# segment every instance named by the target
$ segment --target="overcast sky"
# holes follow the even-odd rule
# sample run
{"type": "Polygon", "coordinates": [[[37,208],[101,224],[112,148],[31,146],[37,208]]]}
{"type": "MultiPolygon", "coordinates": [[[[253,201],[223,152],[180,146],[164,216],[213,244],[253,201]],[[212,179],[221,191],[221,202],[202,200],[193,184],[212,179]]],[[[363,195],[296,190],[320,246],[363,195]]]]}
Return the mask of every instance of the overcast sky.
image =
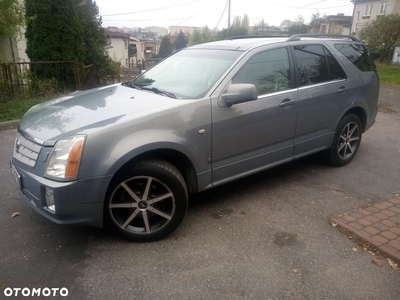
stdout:
{"type": "MultiPolygon", "coordinates": [[[[98,6],[103,20],[103,26],[132,27],[161,26],[159,27],[180,26],[193,26],[202,27],[207,25],[210,29],[214,29],[218,25],[218,29],[227,28],[228,18],[228,0],[146,0],[140,1],[136,0],[95,0],[98,6]]],[[[310,20],[311,14],[318,11],[322,15],[335,15],[338,13],[345,13],[345,15],[352,15],[353,11],[353,3],[349,0],[235,0],[231,0],[231,23],[234,15],[238,15],[242,17],[246,13],[250,19],[250,25],[253,25],[262,19],[270,25],[278,25],[285,19],[293,20],[297,19],[302,14],[307,24],[310,20]]]]}

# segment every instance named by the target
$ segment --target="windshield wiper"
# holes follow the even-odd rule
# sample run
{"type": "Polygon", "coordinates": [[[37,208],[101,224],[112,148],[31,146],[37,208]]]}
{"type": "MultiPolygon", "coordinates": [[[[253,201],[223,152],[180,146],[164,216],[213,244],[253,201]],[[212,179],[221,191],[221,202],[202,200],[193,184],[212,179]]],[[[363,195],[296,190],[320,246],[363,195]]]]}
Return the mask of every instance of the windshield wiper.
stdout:
{"type": "Polygon", "coordinates": [[[135,89],[142,90],[146,90],[151,91],[157,94],[169,97],[175,99],[177,99],[176,95],[170,92],[164,91],[162,91],[155,87],[146,87],[145,85],[141,85],[135,84],[132,82],[125,82],[127,83],[122,83],[122,85],[130,87],[135,89]]]}
{"type": "Polygon", "coordinates": [[[169,97],[175,99],[177,99],[176,95],[172,93],[164,91],[162,91],[155,87],[151,87],[151,88],[149,87],[141,86],[139,89],[152,91],[153,92],[157,94],[169,97]]]}
{"type": "Polygon", "coordinates": [[[144,86],[135,84],[131,81],[127,81],[129,82],[125,82],[121,83],[121,85],[136,89],[141,90],[144,88],[142,87],[144,86]]]}

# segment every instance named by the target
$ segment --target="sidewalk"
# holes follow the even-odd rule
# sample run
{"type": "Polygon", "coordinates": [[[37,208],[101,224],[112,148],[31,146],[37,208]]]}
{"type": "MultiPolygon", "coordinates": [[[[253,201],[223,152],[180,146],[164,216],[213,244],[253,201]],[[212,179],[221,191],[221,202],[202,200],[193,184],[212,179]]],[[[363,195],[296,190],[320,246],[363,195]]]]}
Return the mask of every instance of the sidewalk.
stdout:
{"type": "Polygon", "coordinates": [[[375,203],[369,206],[331,217],[330,222],[351,232],[375,247],[384,255],[400,263],[400,197],[396,194],[397,196],[387,201],[375,203]]]}

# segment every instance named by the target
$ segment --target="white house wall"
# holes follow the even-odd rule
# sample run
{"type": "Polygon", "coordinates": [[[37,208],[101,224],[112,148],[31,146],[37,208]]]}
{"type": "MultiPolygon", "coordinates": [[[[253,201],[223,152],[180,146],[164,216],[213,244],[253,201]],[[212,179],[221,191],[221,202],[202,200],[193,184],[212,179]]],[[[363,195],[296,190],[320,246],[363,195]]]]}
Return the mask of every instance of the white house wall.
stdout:
{"type": "Polygon", "coordinates": [[[128,46],[128,41],[127,39],[125,40],[121,38],[112,38],[114,37],[110,38],[111,43],[111,47],[107,49],[107,51],[111,59],[115,61],[120,63],[122,67],[128,68],[129,67],[128,46]]]}
{"type": "Polygon", "coordinates": [[[12,38],[11,42],[9,37],[3,38],[5,39],[1,41],[0,46],[0,53],[2,57],[5,61],[12,62],[28,62],[30,61],[26,53],[26,44],[27,46],[26,39],[24,34],[26,29],[22,29],[22,31],[20,35],[16,38],[12,38]]]}
{"type": "Polygon", "coordinates": [[[388,15],[389,14],[400,14],[400,0],[388,0],[386,1],[368,1],[355,3],[355,5],[352,28],[352,33],[358,34],[362,28],[372,21],[376,19],[377,16],[381,14],[381,9],[382,3],[386,3],[386,9],[384,14],[388,15]],[[370,5],[372,5],[372,9],[370,9],[370,5]]]}

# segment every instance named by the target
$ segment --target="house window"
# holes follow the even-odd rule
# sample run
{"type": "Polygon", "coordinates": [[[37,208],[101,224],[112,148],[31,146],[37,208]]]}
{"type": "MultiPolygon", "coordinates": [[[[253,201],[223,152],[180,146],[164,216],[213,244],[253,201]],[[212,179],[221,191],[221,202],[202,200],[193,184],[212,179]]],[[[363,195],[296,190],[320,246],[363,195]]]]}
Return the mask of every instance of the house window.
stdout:
{"type": "Polygon", "coordinates": [[[354,25],[353,32],[356,33],[358,32],[358,23],[357,21],[354,25]]]}
{"type": "Polygon", "coordinates": [[[360,11],[357,11],[356,20],[358,22],[360,18],[360,11]]]}
{"type": "Polygon", "coordinates": [[[381,3],[380,14],[382,15],[386,13],[387,2],[383,2],[381,3]]]}
{"type": "Polygon", "coordinates": [[[373,5],[374,4],[367,4],[365,9],[364,16],[371,16],[373,5]]]}

